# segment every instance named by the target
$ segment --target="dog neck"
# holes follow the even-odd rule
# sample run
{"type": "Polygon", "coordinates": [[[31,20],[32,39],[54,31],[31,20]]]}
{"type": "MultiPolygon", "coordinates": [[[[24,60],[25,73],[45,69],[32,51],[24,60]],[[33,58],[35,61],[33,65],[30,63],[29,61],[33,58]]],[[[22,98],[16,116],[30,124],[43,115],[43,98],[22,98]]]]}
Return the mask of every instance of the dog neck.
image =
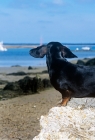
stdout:
{"type": "Polygon", "coordinates": [[[49,73],[51,70],[53,66],[54,69],[54,65],[56,68],[58,63],[57,62],[58,60],[62,60],[62,61],[65,67],[65,63],[67,63],[67,60],[61,56],[61,53],[57,53],[52,55],[53,54],[47,53],[46,56],[46,60],[48,71],[49,73]]]}

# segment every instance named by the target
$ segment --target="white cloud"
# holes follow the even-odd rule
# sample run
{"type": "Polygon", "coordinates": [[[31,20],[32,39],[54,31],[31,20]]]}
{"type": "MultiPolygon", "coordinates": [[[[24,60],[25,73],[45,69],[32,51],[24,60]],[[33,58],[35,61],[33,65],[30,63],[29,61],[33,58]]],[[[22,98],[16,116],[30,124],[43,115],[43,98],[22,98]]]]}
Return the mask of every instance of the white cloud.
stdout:
{"type": "Polygon", "coordinates": [[[53,3],[58,5],[62,5],[63,4],[63,0],[53,0],[53,3]]]}

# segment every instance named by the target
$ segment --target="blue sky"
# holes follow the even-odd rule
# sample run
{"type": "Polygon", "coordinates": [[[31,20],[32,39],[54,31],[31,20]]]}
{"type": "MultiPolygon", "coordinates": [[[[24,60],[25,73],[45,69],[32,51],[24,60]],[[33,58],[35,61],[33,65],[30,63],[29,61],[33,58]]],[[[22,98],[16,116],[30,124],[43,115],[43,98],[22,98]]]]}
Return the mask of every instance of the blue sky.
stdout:
{"type": "Polygon", "coordinates": [[[89,43],[95,42],[95,0],[0,0],[0,41],[6,42],[9,43],[38,43],[42,40],[43,43],[47,43],[51,41],[58,41],[64,43],[64,42],[69,43],[80,43],[91,42],[89,43]]]}

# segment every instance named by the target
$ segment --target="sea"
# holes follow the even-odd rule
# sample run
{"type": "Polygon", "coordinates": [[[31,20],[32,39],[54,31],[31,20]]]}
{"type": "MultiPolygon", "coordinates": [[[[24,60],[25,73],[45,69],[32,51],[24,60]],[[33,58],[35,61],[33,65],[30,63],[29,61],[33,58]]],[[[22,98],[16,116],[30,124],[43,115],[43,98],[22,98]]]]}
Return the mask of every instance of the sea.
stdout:
{"type": "MultiPolygon", "coordinates": [[[[21,46],[23,46],[23,44],[18,44],[16,45],[20,47],[16,48],[10,48],[5,51],[0,51],[0,67],[4,67],[19,66],[26,66],[41,67],[46,66],[46,57],[42,58],[35,58],[31,56],[30,56],[29,52],[31,48],[27,45],[29,44],[25,44],[29,47],[25,47],[27,48],[21,46]]],[[[63,45],[67,46],[76,56],[77,54],[78,59],[89,58],[94,58],[95,56],[95,43],[85,44],[70,44],[66,43],[65,45],[63,42],[63,45]]],[[[68,61],[70,60],[74,60],[75,58],[73,59],[68,59],[68,61]]]]}

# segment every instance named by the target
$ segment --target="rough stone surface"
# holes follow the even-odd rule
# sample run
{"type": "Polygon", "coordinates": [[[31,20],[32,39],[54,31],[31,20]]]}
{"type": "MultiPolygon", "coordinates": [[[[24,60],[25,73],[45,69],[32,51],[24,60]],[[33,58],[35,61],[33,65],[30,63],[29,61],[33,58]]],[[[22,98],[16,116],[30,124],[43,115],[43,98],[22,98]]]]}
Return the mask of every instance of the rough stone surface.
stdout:
{"type": "Polygon", "coordinates": [[[84,98],[82,99],[72,99],[68,104],[66,107],[55,107],[51,108],[47,116],[41,116],[40,122],[41,130],[38,136],[37,136],[32,140],[95,140],[95,98],[84,98]]]}

